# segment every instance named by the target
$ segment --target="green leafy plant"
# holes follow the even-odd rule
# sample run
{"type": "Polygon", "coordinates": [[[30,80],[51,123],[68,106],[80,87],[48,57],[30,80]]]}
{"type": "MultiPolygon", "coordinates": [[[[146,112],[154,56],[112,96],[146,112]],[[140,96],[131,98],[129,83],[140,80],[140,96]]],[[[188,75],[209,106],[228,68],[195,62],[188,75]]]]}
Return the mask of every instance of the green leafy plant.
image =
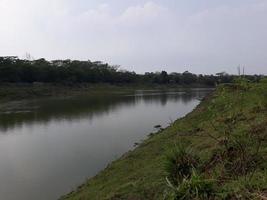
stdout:
{"type": "Polygon", "coordinates": [[[165,169],[167,173],[167,177],[170,182],[175,185],[178,185],[182,180],[186,178],[190,178],[190,177],[192,173],[192,169],[198,166],[199,162],[199,157],[195,154],[191,148],[185,146],[180,144],[181,145],[178,145],[168,154],[166,158],[165,169]]]}
{"type": "Polygon", "coordinates": [[[209,180],[202,177],[201,175],[197,174],[195,170],[192,170],[192,174],[190,178],[186,178],[176,187],[174,187],[169,181],[168,183],[172,191],[170,194],[170,198],[168,199],[177,200],[207,200],[212,199],[216,196],[214,180],[209,180]]]}

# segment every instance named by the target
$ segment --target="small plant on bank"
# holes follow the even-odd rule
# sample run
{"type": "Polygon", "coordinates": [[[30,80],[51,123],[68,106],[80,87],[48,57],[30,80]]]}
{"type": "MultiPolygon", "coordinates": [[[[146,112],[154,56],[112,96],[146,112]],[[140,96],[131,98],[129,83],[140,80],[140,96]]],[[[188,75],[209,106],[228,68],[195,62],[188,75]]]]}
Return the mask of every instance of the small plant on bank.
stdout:
{"type": "Polygon", "coordinates": [[[199,157],[194,153],[192,149],[183,145],[177,145],[167,156],[165,165],[165,169],[167,173],[167,177],[170,182],[174,185],[177,186],[182,180],[186,178],[190,178],[192,173],[193,168],[197,167],[199,163],[199,157]]]}
{"type": "Polygon", "coordinates": [[[214,199],[216,195],[215,192],[215,185],[213,180],[208,180],[204,178],[200,175],[194,170],[192,170],[192,174],[190,178],[187,178],[183,179],[181,183],[176,187],[174,187],[169,181],[168,183],[172,191],[170,194],[169,199],[172,200],[205,200],[214,199]]]}

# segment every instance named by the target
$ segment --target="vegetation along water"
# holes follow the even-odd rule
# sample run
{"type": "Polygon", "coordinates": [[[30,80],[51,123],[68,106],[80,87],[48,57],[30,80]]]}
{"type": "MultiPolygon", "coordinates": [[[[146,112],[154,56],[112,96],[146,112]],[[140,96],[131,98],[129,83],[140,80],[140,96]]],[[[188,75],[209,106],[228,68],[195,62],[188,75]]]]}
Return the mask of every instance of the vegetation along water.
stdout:
{"type": "Polygon", "coordinates": [[[135,149],[125,154],[119,159],[108,165],[106,169],[87,181],[71,193],[61,198],[68,200],[88,199],[92,200],[99,199],[168,199],[266,199],[267,193],[267,120],[267,83],[266,79],[258,83],[250,83],[246,80],[240,78],[236,83],[219,86],[214,93],[206,97],[196,109],[185,117],[174,122],[167,128],[153,134],[135,149]]]}

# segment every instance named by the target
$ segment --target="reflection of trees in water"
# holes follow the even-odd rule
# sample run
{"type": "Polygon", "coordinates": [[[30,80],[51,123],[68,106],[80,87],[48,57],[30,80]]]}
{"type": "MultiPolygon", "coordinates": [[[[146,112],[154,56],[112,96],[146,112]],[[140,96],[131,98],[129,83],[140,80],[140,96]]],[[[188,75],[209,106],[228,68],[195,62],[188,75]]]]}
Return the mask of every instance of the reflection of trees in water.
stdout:
{"type": "Polygon", "coordinates": [[[159,94],[155,93],[151,94],[153,95],[145,94],[142,96],[143,95],[139,95],[135,98],[143,100],[146,104],[148,104],[155,103],[160,104],[163,106],[164,106],[168,103],[166,102],[180,102],[184,104],[186,104],[190,102],[194,99],[200,99],[204,97],[210,90],[203,91],[193,90],[194,91],[188,90],[190,91],[182,92],[164,92],[159,94]]]}
{"type": "Polygon", "coordinates": [[[89,121],[96,118],[106,115],[115,110],[124,107],[134,106],[135,102],[133,98],[117,96],[110,96],[106,97],[102,96],[100,97],[78,97],[67,99],[58,99],[48,100],[33,102],[39,104],[39,108],[30,112],[23,112],[4,114],[0,114],[0,131],[5,132],[11,129],[19,127],[25,124],[30,125],[37,123],[41,123],[45,125],[53,121],[67,121],[71,122],[75,120],[78,120],[86,118],[89,121]]]}
{"type": "Polygon", "coordinates": [[[176,93],[172,92],[144,93],[136,95],[126,96],[117,95],[105,96],[97,96],[85,97],[83,96],[66,99],[48,99],[36,101],[29,103],[28,107],[37,107],[39,108],[30,112],[17,112],[12,113],[0,114],[0,131],[5,132],[11,129],[18,128],[25,124],[28,125],[32,125],[36,123],[48,124],[49,122],[56,121],[68,121],[70,122],[75,120],[86,119],[90,121],[95,118],[98,118],[125,107],[132,107],[141,102],[142,101],[146,104],[158,104],[165,106],[169,102],[180,102],[186,104],[193,100],[197,98],[201,98],[207,94],[207,91],[200,91],[196,90],[198,91],[181,92],[176,93]]]}

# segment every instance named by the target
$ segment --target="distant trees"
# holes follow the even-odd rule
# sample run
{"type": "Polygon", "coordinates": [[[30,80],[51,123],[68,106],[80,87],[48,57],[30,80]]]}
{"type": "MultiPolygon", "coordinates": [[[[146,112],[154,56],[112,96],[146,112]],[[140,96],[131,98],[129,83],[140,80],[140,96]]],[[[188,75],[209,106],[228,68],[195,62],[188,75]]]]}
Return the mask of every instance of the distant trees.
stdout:
{"type": "MultiPolygon", "coordinates": [[[[197,75],[186,71],[182,73],[171,73],[169,74],[165,71],[153,73],[154,72],[148,72],[143,75],[123,70],[119,70],[119,66],[111,66],[105,63],[99,61],[93,62],[89,61],[67,60],[58,60],[48,61],[42,58],[35,60],[23,60],[13,56],[14,57],[0,57],[0,82],[21,83],[31,83],[35,82],[52,83],[74,83],[72,84],[81,83],[99,83],[122,84],[136,83],[149,84],[172,84],[187,85],[198,84],[210,86],[214,86],[217,83],[226,83],[231,82],[234,78],[234,76],[223,73],[218,73],[216,76],[212,75],[197,75]]],[[[258,80],[257,76],[249,76],[248,79],[253,80],[258,80]]]]}
{"type": "Polygon", "coordinates": [[[86,82],[91,83],[104,82],[113,83],[117,83],[121,82],[130,83],[135,81],[136,75],[134,72],[122,71],[118,71],[117,67],[110,66],[101,62],[82,61],[72,60],[60,60],[48,61],[44,59],[40,59],[31,61],[18,59],[17,57],[0,57],[0,82],[20,82],[24,83],[43,82],[47,83],[50,82],[75,83],[82,83],[86,82]]]}

